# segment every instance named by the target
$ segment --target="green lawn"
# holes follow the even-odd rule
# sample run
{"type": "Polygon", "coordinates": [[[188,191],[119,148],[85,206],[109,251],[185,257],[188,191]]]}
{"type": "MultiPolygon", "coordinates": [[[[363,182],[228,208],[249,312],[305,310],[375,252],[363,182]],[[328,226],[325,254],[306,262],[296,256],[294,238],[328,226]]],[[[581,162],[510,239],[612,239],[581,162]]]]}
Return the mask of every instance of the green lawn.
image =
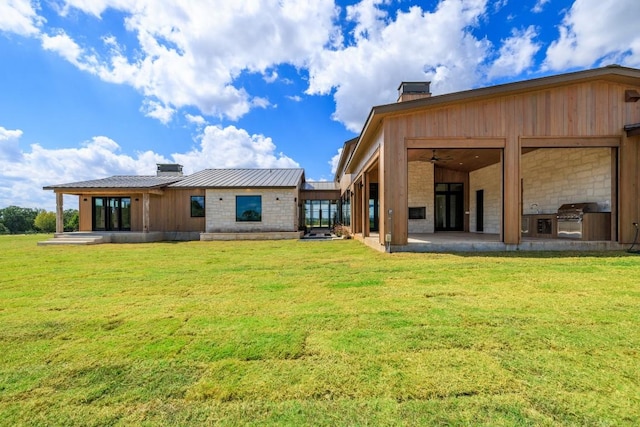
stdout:
{"type": "Polygon", "coordinates": [[[355,241],[197,242],[71,247],[37,247],[43,236],[0,236],[0,425],[332,425],[640,425],[640,256],[620,252],[599,254],[521,253],[462,255],[432,254],[380,254],[355,241]]]}

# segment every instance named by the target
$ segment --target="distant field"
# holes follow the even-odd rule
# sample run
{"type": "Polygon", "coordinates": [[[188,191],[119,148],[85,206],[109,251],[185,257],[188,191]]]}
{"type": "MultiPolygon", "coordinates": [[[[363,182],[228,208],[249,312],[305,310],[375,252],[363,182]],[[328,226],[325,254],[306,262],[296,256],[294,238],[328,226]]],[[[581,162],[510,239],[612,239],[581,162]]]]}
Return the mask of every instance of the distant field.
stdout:
{"type": "Polygon", "coordinates": [[[599,254],[520,253],[467,255],[379,254],[354,241],[197,242],[71,247],[37,247],[43,236],[0,236],[0,425],[360,425],[640,425],[640,256],[620,252],[599,254]]]}

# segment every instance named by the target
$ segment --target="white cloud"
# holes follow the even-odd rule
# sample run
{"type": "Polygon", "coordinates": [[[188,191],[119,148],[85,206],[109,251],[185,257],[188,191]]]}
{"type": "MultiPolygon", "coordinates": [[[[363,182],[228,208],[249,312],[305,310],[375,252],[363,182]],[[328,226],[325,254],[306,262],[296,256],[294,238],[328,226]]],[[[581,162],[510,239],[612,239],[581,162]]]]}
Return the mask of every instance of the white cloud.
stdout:
{"type": "Polygon", "coordinates": [[[560,33],[559,38],[549,46],[545,63],[545,68],[555,70],[562,70],[573,67],[587,67],[616,63],[635,67],[640,66],[640,32],[638,31],[637,18],[640,14],[640,3],[636,0],[576,0],[565,16],[559,28],[560,33]]]}
{"type": "Polygon", "coordinates": [[[342,146],[340,149],[339,147],[337,154],[333,156],[329,162],[328,162],[331,167],[331,173],[335,175],[337,171],[338,164],[343,150],[342,146]]]}
{"type": "Polygon", "coordinates": [[[39,27],[43,24],[43,19],[39,17],[32,1],[30,0],[4,0],[0,2],[0,31],[14,33],[23,36],[32,36],[39,33],[39,27]]]}
{"type": "Polygon", "coordinates": [[[470,88],[480,80],[479,68],[490,50],[490,42],[475,37],[470,30],[486,12],[487,0],[442,0],[432,13],[415,6],[404,12],[399,12],[393,20],[380,10],[364,12],[366,8],[375,8],[378,2],[366,1],[357,5],[358,13],[352,12],[348,17],[356,20],[356,44],[333,50],[326,50],[318,54],[310,61],[308,94],[333,94],[337,106],[333,118],[344,123],[349,130],[359,132],[372,105],[394,102],[397,98],[397,86],[401,81],[414,80],[431,80],[434,94],[470,88]]]}
{"type": "Polygon", "coordinates": [[[297,102],[301,102],[303,98],[297,95],[292,95],[294,96],[286,96],[286,98],[292,101],[297,102]]]}
{"type": "Polygon", "coordinates": [[[0,127],[0,159],[4,161],[16,161],[20,159],[21,153],[19,147],[19,140],[23,132],[20,130],[8,130],[1,126],[0,127]]]}
{"type": "Polygon", "coordinates": [[[185,114],[185,118],[186,118],[188,122],[194,124],[198,126],[203,126],[207,123],[205,118],[199,115],[197,115],[185,114]]]}
{"type": "Polygon", "coordinates": [[[268,82],[278,77],[276,72],[266,73],[279,64],[288,63],[301,68],[312,53],[320,50],[328,43],[335,32],[334,21],[337,10],[332,0],[271,0],[258,2],[251,0],[213,0],[193,2],[177,2],[170,0],[66,0],[59,11],[63,17],[77,11],[99,17],[110,7],[126,14],[125,28],[137,36],[138,46],[127,46],[111,34],[102,38],[105,45],[113,47],[106,59],[85,53],[93,50],[62,34],[42,37],[45,47],[56,51],[79,68],[96,74],[105,81],[131,85],[149,98],[152,109],[144,108],[162,121],[168,119],[168,111],[190,106],[198,108],[202,114],[236,120],[255,107],[264,107],[269,104],[264,98],[254,96],[234,82],[243,73],[263,73],[268,82]],[[121,53],[126,49],[136,50],[140,55],[132,59],[121,53]]]}
{"type": "Polygon", "coordinates": [[[551,0],[538,0],[534,6],[531,10],[534,13],[540,13],[544,10],[544,6],[551,0]]]}
{"type": "MultiPolygon", "coordinates": [[[[0,208],[12,205],[55,210],[55,198],[53,192],[41,190],[45,186],[100,178],[116,175],[155,175],[156,163],[181,163],[186,174],[209,168],[237,167],[258,168],[299,167],[298,163],[281,153],[276,153],[276,147],[271,139],[262,135],[250,135],[244,130],[231,126],[224,128],[217,126],[207,126],[199,137],[199,145],[186,153],[175,153],[167,157],[152,151],[139,152],[133,155],[122,153],[118,143],[105,136],[97,136],[75,148],[48,149],[37,143],[30,145],[26,150],[18,145],[23,136],[22,130],[10,130],[0,127],[0,156],[3,166],[0,172],[0,208]]],[[[65,202],[68,208],[74,207],[65,202]]]]}
{"type": "Polygon", "coordinates": [[[141,110],[146,116],[154,118],[160,121],[161,123],[166,124],[170,122],[173,116],[176,111],[172,108],[161,103],[157,101],[146,99],[141,110]]]}
{"type": "Polygon", "coordinates": [[[199,146],[186,153],[178,153],[172,154],[172,158],[177,162],[184,165],[185,171],[189,173],[209,168],[276,168],[281,167],[286,168],[299,167],[299,164],[292,159],[281,153],[276,153],[276,147],[271,138],[256,134],[251,135],[243,129],[239,129],[233,126],[224,127],[218,126],[207,126],[199,138],[199,146]]]}
{"type": "MultiPolygon", "coordinates": [[[[0,208],[13,205],[51,210],[55,210],[55,198],[52,192],[42,190],[43,186],[98,178],[121,174],[154,174],[155,164],[168,161],[164,157],[151,152],[139,153],[134,157],[120,153],[120,147],[115,141],[103,136],[97,136],[75,148],[48,149],[39,144],[33,144],[27,149],[15,147],[19,154],[4,162],[0,177],[0,208]]],[[[20,130],[8,131],[0,126],[0,133],[12,132],[14,141],[23,136],[20,130]]]]}
{"type": "Polygon", "coordinates": [[[502,41],[502,45],[499,50],[498,58],[492,64],[488,73],[489,78],[518,75],[533,66],[534,62],[534,57],[541,47],[541,44],[533,41],[537,37],[537,33],[533,25],[522,31],[512,30],[512,37],[502,41]]]}

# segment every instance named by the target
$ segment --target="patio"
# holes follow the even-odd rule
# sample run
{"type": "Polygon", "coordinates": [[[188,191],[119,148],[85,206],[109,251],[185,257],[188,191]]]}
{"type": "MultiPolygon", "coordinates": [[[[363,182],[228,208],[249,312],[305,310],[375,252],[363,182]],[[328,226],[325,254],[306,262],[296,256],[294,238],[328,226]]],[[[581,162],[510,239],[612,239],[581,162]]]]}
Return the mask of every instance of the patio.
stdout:
{"type": "MultiPolygon", "coordinates": [[[[519,245],[511,245],[501,242],[499,234],[470,233],[460,232],[442,232],[426,234],[409,234],[408,244],[400,246],[395,245],[391,247],[391,252],[492,252],[515,251],[592,251],[625,250],[629,246],[610,241],[585,241],[565,239],[534,238],[524,237],[519,245]]],[[[375,250],[385,252],[385,246],[379,244],[379,233],[372,234],[364,238],[360,235],[354,236],[375,250]]]]}

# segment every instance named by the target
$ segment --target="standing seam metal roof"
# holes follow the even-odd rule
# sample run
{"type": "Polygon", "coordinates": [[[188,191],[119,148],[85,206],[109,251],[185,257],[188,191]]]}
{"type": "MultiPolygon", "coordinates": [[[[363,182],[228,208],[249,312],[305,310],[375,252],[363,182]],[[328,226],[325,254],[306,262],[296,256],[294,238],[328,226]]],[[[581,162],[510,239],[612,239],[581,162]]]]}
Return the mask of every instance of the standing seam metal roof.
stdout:
{"type": "Polygon", "coordinates": [[[80,188],[85,188],[89,189],[94,188],[153,188],[166,186],[181,180],[185,178],[181,176],[167,176],[163,177],[153,176],[114,176],[106,178],[55,185],[44,187],[44,190],[80,188]]]}
{"type": "Polygon", "coordinates": [[[294,187],[298,186],[304,175],[304,170],[300,168],[298,169],[207,169],[193,174],[180,181],[169,186],[171,187],[210,188],[266,187],[294,187]]]}

